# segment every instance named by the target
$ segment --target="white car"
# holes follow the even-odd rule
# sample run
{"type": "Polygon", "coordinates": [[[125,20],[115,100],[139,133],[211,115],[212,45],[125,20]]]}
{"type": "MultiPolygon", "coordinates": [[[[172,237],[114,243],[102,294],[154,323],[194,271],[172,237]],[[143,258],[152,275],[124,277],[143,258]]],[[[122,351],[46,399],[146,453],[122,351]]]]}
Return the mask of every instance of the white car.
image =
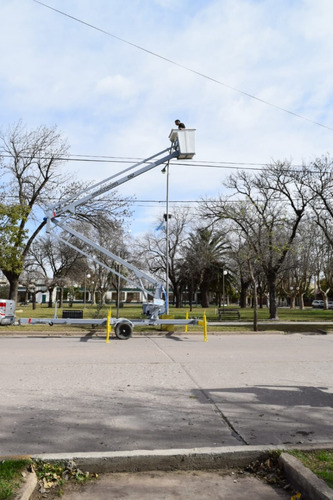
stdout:
{"type": "Polygon", "coordinates": [[[314,300],[312,303],[312,307],[315,308],[324,308],[324,301],[322,300],[314,300]]]}

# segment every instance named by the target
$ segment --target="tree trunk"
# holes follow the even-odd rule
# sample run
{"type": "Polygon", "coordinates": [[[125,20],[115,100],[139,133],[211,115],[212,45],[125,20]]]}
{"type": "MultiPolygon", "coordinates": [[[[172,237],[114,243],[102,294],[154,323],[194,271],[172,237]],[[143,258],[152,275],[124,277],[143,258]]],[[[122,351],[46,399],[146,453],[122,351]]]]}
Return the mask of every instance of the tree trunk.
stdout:
{"type": "Polygon", "coordinates": [[[253,283],[253,296],[254,308],[253,325],[254,331],[258,331],[258,306],[257,301],[258,303],[257,296],[257,288],[256,281],[254,278],[253,283]]]}
{"type": "Polygon", "coordinates": [[[190,308],[190,312],[192,312],[193,308],[193,303],[194,293],[192,289],[192,285],[190,288],[189,286],[188,292],[189,304],[190,308]]]}
{"type": "Polygon", "coordinates": [[[208,308],[209,306],[209,290],[205,287],[203,288],[201,288],[201,304],[202,308],[208,308]]]}
{"type": "Polygon", "coordinates": [[[48,290],[49,293],[48,308],[52,308],[53,304],[52,298],[53,294],[54,287],[49,287],[48,290]]]}
{"type": "Polygon", "coordinates": [[[15,274],[15,273],[3,271],[3,273],[8,280],[9,282],[9,292],[8,299],[13,300],[17,303],[18,295],[18,291],[19,277],[20,275],[15,274]]]}
{"type": "Polygon", "coordinates": [[[174,294],[175,302],[175,307],[177,308],[181,308],[182,306],[181,293],[177,292],[179,293],[174,294]]]}
{"type": "Polygon", "coordinates": [[[299,296],[299,308],[300,310],[304,310],[304,293],[300,293],[299,296]]]}
{"type": "Polygon", "coordinates": [[[64,288],[62,287],[61,286],[60,291],[59,307],[59,308],[63,308],[63,302],[64,292],[64,288]]]}
{"type": "Polygon", "coordinates": [[[240,308],[245,309],[247,305],[247,292],[249,284],[248,282],[241,282],[240,298],[239,300],[240,308]]]}
{"type": "Polygon", "coordinates": [[[181,308],[182,306],[182,292],[181,288],[174,283],[172,283],[173,288],[173,292],[175,305],[176,308],[181,308]]]}
{"type": "Polygon", "coordinates": [[[260,285],[259,292],[259,305],[260,309],[263,309],[263,299],[264,295],[262,289],[262,288],[260,285]]]}
{"type": "Polygon", "coordinates": [[[275,275],[273,276],[269,276],[268,278],[269,298],[269,304],[270,318],[268,319],[274,320],[278,320],[278,312],[276,298],[276,280],[275,275]]]}

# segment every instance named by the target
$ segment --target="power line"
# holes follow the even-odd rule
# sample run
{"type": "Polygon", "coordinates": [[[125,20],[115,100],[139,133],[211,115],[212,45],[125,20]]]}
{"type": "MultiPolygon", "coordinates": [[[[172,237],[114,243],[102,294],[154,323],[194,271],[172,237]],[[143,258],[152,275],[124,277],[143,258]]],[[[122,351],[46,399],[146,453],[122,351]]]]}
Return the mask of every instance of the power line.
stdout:
{"type": "MultiPolygon", "coordinates": [[[[247,170],[252,170],[263,171],[269,164],[265,163],[225,161],[207,161],[203,160],[201,161],[190,161],[192,162],[171,161],[169,165],[177,166],[196,167],[207,168],[247,170]]],[[[57,158],[45,156],[37,158],[40,160],[48,160],[53,159],[68,162],[107,163],[130,164],[134,161],[143,161],[145,158],[114,157],[91,155],[67,155],[67,156],[57,158]]],[[[302,165],[294,164],[290,164],[290,170],[300,168],[302,165]]],[[[8,154],[0,154],[0,157],[7,158],[12,158],[12,155],[8,154]]],[[[20,158],[25,159],[30,159],[30,156],[20,155],[20,158]]],[[[147,161],[146,165],[154,162],[147,161]]]]}
{"type": "Polygon", "coordinates": [[[65,12],[50,6],[38,0],[33,0],[34,2],[86,26],[102,33],[149,54],[201,77],[218,84],[252,99],[301,119],[327,129],[333,131],[333,128],[280,106],[265,100],[247,92],[239,89],[207,75],[177,62],[150,50],[136,44],[105,30],[80,19],[65,12]]]}
{"type": "MultiPolygon", "coordinates": [[[[163,208],[164,210],[166,199],[156,200],[152,200],[142,199],[144,200],[134,199],[118,199],[119,202],[126,202],[131,205],[142,207],[150,206],[152,208],[163,208]]],[[[204,204],[208,203],[212,201],[218,201],[216,197],[212,196],[206,199],[190,200],[169,200],[169,203],[173,205],[183,204],[184,208],[193,208],[191,207],[186,207],[186,204],[192,205],[197,205],[204,204]]],[[[223,200],[227,202],[225,203],[232,204],[241,203],[252,204],[252,201],[246,198],[243,199],[235,199],[223,200]]],[[[8,199],[17,199],[19,196],[11,195],[6,195],[5,198],[8,199]]],[[[48,198],[48,202],[59,201],[59,198],[48,198]]],[[[286,201],[282,198],[278,198],[273,201],[277,202],[279,201],[281,202],[286,201]]],[[[294,197],[294,201],[301,200],[301,198],[294,197]]],[[[266,200],[256,199],[257,202],[265,201],[266,200]]]]}

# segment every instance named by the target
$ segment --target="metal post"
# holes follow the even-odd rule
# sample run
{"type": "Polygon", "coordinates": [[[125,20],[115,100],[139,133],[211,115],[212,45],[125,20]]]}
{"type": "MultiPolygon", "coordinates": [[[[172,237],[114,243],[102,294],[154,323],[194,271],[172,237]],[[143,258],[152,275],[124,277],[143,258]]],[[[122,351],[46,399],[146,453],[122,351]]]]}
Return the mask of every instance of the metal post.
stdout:
{"type": "Polygon", "coordinates": [[[54,319],[57,319],[57,288],[56,286],[55,301],[54,315],[54,319]]]}
{"type": "Polygon", "coordinates": [[[86,270],[84,280],[84,293],[83,308],[85,308],[86,304],[86,279],[91,277],[89,273],[88,274],[86,270]]]}
{"type": "Polygon", "coordinates": [[[223,297],[222,298],[223,301],[222,310],[224,314],[225,300],[225,276],[227,273],[227,272],[223,267],[222,282],[222,293],[223,297]]]}
{"type": "Polygon", "coordinates": [[[169,163],[168,161],[166,168],[167,177],[166,188],[166,313],[168,316],[169,312],[169,163]]]}
{"type": "Polygon", "coordinates": [[[83,304],[83,308],[85,308],[86,302],[86,274],[85,272],[84,281],[84,291],[83,304]]]}
{"type": "MultiPolygon", "coordinates": [[[[117,290],[117,320],[119,317],[120,299],[120,274],[119,274],[118,273],[117,290]]],[[[118,267],[118,272],[120,273],[120,265],[118,267]]]]}

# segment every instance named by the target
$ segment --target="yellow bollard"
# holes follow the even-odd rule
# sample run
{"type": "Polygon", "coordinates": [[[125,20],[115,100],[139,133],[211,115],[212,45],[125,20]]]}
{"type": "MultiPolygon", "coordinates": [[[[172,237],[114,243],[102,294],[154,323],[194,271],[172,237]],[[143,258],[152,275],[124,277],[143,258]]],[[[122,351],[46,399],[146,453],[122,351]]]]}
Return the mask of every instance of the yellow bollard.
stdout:
{"type": "Polygon", "coordinates": [[[110,326],[111,316],[111,308],[107,316],[106,333],[106,343],[109,343],[109,338],[111,330],[111,324],[110,326]]]}
{"type": "Polygon", "coordinates": [[[204,335],[204,342],[207,342],[207,323],[206,312],[204,312],[203,319],[204,335]]]}
{"type": "MultiPolygon", "coordinates": [[[[188,333],[188,324],[185,325],[185,329],[184,333],[188,333]]],[[[190,319],[189,318],[189,314],[187,310],[186,312],[186,320],[190,319]]]]}
{"type": "Polygon", "coordinates": [[[206,343],[207,341],[207,322],[206,313],[204,310],[203,319],[202,321],[198,321],[198,325],[203,326],[204,340],[206,343]]]}

